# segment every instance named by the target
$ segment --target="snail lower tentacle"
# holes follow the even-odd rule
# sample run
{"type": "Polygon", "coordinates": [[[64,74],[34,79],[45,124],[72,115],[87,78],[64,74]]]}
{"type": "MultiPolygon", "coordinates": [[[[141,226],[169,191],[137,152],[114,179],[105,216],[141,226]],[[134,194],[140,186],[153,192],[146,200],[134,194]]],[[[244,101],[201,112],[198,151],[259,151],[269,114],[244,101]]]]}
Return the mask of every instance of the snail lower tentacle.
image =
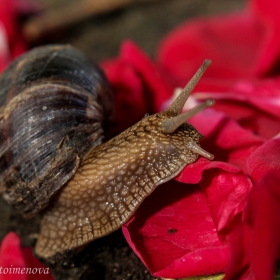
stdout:
{"type": "Polygon", "coordinates": [[[197,160],[199,154],[211,160],[213,156],[198,145],[201,136],[196,129],[185,121],[205,108],[212,105],[213,101],[207,101],[186,113],[179,115],[191,91],[211,62],[206,61],[191,81],[169,108],[163,112],[147,116],[137,123],[109,141],[102,143],[104,129],[103,124],[112,110],[112,98],[110,89],[105,77],[101,71],[78,51],[68,46],[47,46],[33,51],[14,62],[0,78],[0,87],[4,88],[0,95],[2,102],[0,125],[1,132],[0,143],[0,161],[2,169],[0,189],[7,201],[19,209],[27,216],[31,216],[41,211],[41,228],[34,252],[41,258],[52,259],[57,255],[80,247],[119,228],[123,224],[130,219],[143,200],[159,185],[173,178],[180,173],[185,166],[197,160]]]}

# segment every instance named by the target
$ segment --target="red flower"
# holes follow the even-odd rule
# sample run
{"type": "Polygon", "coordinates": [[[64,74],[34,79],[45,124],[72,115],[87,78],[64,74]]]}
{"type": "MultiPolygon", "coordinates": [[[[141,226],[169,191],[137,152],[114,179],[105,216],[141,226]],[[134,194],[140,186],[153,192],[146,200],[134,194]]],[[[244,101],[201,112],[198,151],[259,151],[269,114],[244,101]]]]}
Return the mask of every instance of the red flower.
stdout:
{"type": "Polygon", "coordinates": [[[31,248],[20,248],[20,239],[16,234],[11,232],[3,239],[0,250],[0,280],[35,280],[39,278],[43,280],[54,280],[50,273],[50,270],[38,261],[32,254],[31,248]]]}
{"type": "Polygon", "coordinates": [[[273,279],[275,268],[275,261],[278,257],[279,253],[280,239],[280,220],[277,216],[280,210],[280,151],[280,138],[278,137],[269,141],[257,149],[248,159],[248,170],[251,177],[256,183],[248,199],[248,204],[244,214],[243,224],[239,224],[230,236],[230,240],[232,251],[232,255],[226,279],[247,279],[266,280],[273,279]]]}
{"type": "Polygon", "coordinates": [[[23,37],[20,22],[20,16],[36,12],[39,8],[37,4],[31,0],[0,0],[0,72],[7,66],[9,62],[22,53],[27,50],[27,44],[23,37]]]}
{"type": "MultiPolygon", "coordinates": [[[[149,61],[142,52],[130,43],[125,43],[119,58],[112,62],[112,68],[119,64],[129,68],[138,82],[137,88],[142,97],[141,110],[148,104],[149,113],[164,108],[172,87],[184,86],[206,57],[212,59],[213,63],[197,87],[190,101],[196,102],[211,97],[217,101],[213,109],[207,109],[190,121],[205,137],[202,146],[215,155],[215,161],[200,159],[195,163],[187,166],[177,178],[180,183],[173,180],[157,188],[141,205],[132,220],[122,227],[124,234],[129,244],[142,261],[155,276],[175,278],[217,273],[227,271],[227,279],[271,279],[274,269],[275,260],[279,252],[279,223],[274,213],[278,211],[280,202],[277,188],[279,184],[279,154],[276,139],[269,140],[280,132],[280,87],[279,64],[280,44],[279,34],[280,22],[277,15],[277,1],[252,0],[244,12],[212,18],[194,20],[183,25],[167,36],[160,45],[157,65],[149,61]]],[[[116,84],[121,80],[121,87],[125,88],[130,83],[118,69],[117,73],[123,78],[119,79],[112,79],[111,70],[107,68],[108,77],[116,84]]],[[[130,103],[130,110],[137,112],[138,104],[130,103]]],[[[132,96],[136,93],[132,90],[128,92],[132,96]]]]}

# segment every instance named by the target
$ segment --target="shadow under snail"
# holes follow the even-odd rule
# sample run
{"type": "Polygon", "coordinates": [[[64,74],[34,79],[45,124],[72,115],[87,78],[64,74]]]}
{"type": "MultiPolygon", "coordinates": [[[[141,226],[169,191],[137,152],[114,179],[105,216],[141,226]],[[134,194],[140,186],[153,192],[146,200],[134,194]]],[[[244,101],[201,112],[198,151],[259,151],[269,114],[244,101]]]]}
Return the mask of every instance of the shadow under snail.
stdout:
{"type": "Polygon", "coordinates": [[[106,235],[119,228],[130,219],[143,200],[159,185],[173,178],[180,173],[185,166],[197,160],[199,155],[212,160],[214,156],[203,150],[198,143],[202,136],[186,121],[205,108],[212,105],[213,101],[209,100],[181,114],[185,102],[211,61],[206,60],[181,93],[165,111],[153,115],[145,116],[142,120],[107,142],[102,143],[104,131],[103,125],[112,113],[112,95],[109,84],[102,71],[85,56],[71,46],[53,45],[36,48],[15,60],[0,77],[0,163],[1,167],[0,182],[0,190],[5,200],[16,208],[27,218],[41,212],[41,227],[34,253],[41,258],[49,260],[60,254],[81,247],[95,239],[106,235]]]}

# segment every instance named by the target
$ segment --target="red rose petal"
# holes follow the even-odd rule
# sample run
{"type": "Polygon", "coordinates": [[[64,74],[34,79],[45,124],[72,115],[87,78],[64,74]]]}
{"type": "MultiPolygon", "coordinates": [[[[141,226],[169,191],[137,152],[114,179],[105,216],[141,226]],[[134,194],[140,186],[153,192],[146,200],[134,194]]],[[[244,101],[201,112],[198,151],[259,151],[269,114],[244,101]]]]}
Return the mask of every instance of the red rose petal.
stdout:
{"type": "Polygon", "coordinates": [[[215,160],[228,162],[237,166],[245,172],[247,167],[246,162],[248,156],[258,147],[264,143],[264,139],[256,135],[251,131],[243,128],[236,122],[228,117],[223,113],[210,109],[209,109],[202,112],[191,119],[190,122],[205,138],[201,143],[201,147],[215,155],[215,160]]]}
{"type": "Polygon", "coordinates": [[[243,172],[231,173],[227,171],[217,169],[215,170],[210,170],[204,174],[202,181],[199,184],[205,193],[211,214],[216,227],[221,237],[225,238],[227,233],[231,231],[236,225],[239,220],[236,220],[244,210],[246,203],[246,199],[248,194],[253,186],[251,181],[243,172]]]}
{"type": "Polygon", "coordinates": [[[245,219],[243,223],[231,236],[231,240],[232,260],[229,265],[227,272],[226,280],[245,279],[264,280],[268,280],[272,279],[275,271],[275,264],[279,254],[280,238],[280,221],[277,216],[280,211],[280,169],[275,169],[266,174],[253,188],[248,200],[249,202],[246,211],[245,219]]]}
{"type": "Polygon", "coordinates": [[[177,278],[210,273],[217,273],[223,271],[228,259],[228,248],[219,241],[204,195],[198,187],[194,185],[181,184],[173,180],[158,187],[144,202],[139,208],[134,218],[123,227],[124,234],[129,244],[153,275],[160,277],[168,277],[177,278]]]}
{"type": "Polygon", "coordinates": [[[199,159],[198,161],[187,166],[176,178],[176,180],[186,183],[199,183],[200,187],[204,190],[211,214],[214,222],[217,229],[223,237],[228,232],[235,226],[235,218],[243,211],[246,204],[245,199],[252,187],[252,184],[249,178],[241,172],[239,168],[227,163],[214,161],[212,162],[205,159],[199,159]]]}
{"type": "Polygon", "coordinates": [[[262,56],[260,57],[259,64],[257,68],[258,72],[262,74],[268,72],[273,68],[276,68],[274,64],[277,63],[277,59],[279,58],[280,40],[278,34],[280,30],[280,23],[278,11],[279,7],[279,2],[276,0],[272,0],[268,2],[264,0],[252,0],[248,3],[250,3],[250,7],[252,11],[255,15],[258,20],[260,25],[262,25],[262,28],[266,30],[266,35],[262,52],[262,56]]]}
{"type": "Polygon", "coordinates": [[[31,248],[20,248],[20,239],[15,233],[11,232],[2,240],[0,251],[0,269],[1,267],[0,275],[0,279],[7,280],[37,280],[39,276],[39,278],[43,280],[54,280],[50,272],[49,268],[47,268],[33,256],[31,248]],[[10,272],[9,269],[13,269],[10,272]],[[14,272],[13,268],[16,269],[14,272]]]}
{"type": "Polygon", "coordinates": [[[217,92],[206,92],[193,95],[197,98],[204,99],[212,98],[216,101],[214,109],[226,113],[226,115],[235,119],[243,127],[253,131],[264,138],[268,139],[276,135],[280,130],[280,78],[269,79],[264,79],[257,81],[241,81],[237,83],[230,89],[223,93],[217,92]]]}
{"type": "Polygon", "coordinates": [[[135,70],[131,65],[126,63],[122,59],[118,59],[109,61],[103,63],[102,66],[106,71],[106,75],[112,87],[114,94],[114,121],[115,125],[113,134],[119,133],[123,131],[143,118],[143,117],[148,110],[148,107],[145,100],[144,91],[144,86],[141,79],[138,74],[135,70]]]}
{"type": "Polygon", "coordinates": [[[185,81],[187,81],[205,58],[210,58],[213,62],[212,66],[207,70],[196,89],[198,91],[219,89],[228,87],[240,77],[245,78],[253,76],[262,50],[262,42],[261,38],[265,37],[265,30],[260,29],[256,24],[255,18],[248,12],[190,21],[182,25],[165,37],[160,46],[158,53],[158,59],[160,63],[177,82],[181,87],[185,81]]]}
{"type": "Polygon", "coordinates": [[[264,139],[252,133],[252,131],[243,128],[236,122],[225,115],[224,113],[209,109],[202,112],[191,119],[190,123],[207,138],[211,138],[213,133],[218,135],[215,138],[215,144],[220,147],[224,149],[233,149],[242,147],[248,145],[257,144],[261,145],[264,141],[264,139]]]}
{"type": "MultiPolygon", "coordinates": [[[[109,80],[113,82],[113,88],[114,86],[114,82],[123,83],[122,87],[127,87],[126,82],[129,86],[132,81],[129,80],[129,77],[124,77],[119,81],[112,77],[111,71],[114,64],[121,64],[124,69],[129,69],[140,82],[142,87],[142,94],[144,98],[145,102],[147,106],[147,112],[152,113],[159,111],[163,102],[173,94],[173,89],[167,81],[166,83],[166,78],[161,72],[159,68],[150,60],[148,56],[133,43],[131,41],[127,41],[123,43],[121,49],[120,54],[117,60],[113,61],[111,60],[103,62],[101,66],[104,68],[108,76],[109,80]]],[[[119,77],[123,74],[120,67],[117,73],[119,77]]],[[[137,109],[137,99],[134,106],[137,109]]]]}
{"type": "Polygon", "coordinates": [[[161,106],[164,101],[170,97],[173,92],[173,87],[171,87],[167,80],[166,76],[164,76],[159,67],[156,66],[148,57],[145,53],[138,48],[135,44],[130,41],[126,41],[128,42],[123,43],[121,50],[121,55],[125,61],[132,64],[141,76],[145,82],[150,92],[145,101],[149,102],[153,99],[153,112],[157,112],[160,111],[161,106]]]}
{"type": "MultiPolygon", "coordinates": [[[[280,130],[280,118],[276,118],[273,114],[273,108],[274,106],[270,106],[270,101],[266,100],[259,100],[259,102],[263,102],[262,106],[267,106],[266,111],[272,110],[268,113],[260,109],[256,106],[249,104],[254,101],[252,99],[251,102],[236,102],[235,99],[229,99],[225,100],[220,100],[216,102],[215,109],[225,112],[228,116],[234,119],[244,128],[253,132],[261,137],[265,139],[269,139],[275,136],[280,130]]],[[[280,108],[277,109],[280,111],[280,108]]]]}
{"type": "Polygon", "coordinates": [[[251,271],[248,268],[250,261],[249,259],[250,257],[248,253],[250,249],[251,245],[251,228],[247,224],[243,224],[237,226],[234,231],[229,237],[229,244],[231,251],[231,255],[229,264],[226,271],[226,275],[223,280],[237,280],[235,279],[244,280],[255,280],[255,278],[251,271]]]}
{"type": "Polygon", "coordinates": [[[256,183],[259,180],[269,172],[275,170],[280,170],[280,137],[278,137],[270,140],[265,143],[252,153],[249,157],[247,163],[247,165],[248,173],[256,183]]]}
{"type": "Polygon", "coordinates": [[[18,236],[14,233],[12,232],[5,236],[5,237],[2,241],[1,247],[0,250],[0,267],[4,270],[0,274],[0,279],[7,280],[26,280],[28,279],[27,274],[15,274],[5,273],[5,271],[11,268],[17,268],[21,269],[26,267],[26,263],[23,256],[20,246],[20,240],[18,236]]]}
{"type": "Polygon", "coordinates": [[[183,170],[175,179],[180,182],[183,182],[187,184],[196,184],[200,182],[202,178],[203,172],[206,170],[216,168],[225,170],[229,172],[238,172],[241,170],[237,167],[232,165],[225,162],[219,161],[210,161],[206,159],[201,157],[194,163],[187,165],[183,170]]]}
{"type": "Polygon", "coordinates": [[[279,4],[277,0],[270,1],[269,5],[263,0],[253,0],[248,11],[216,17],[190,21],[182,25],[166,36],[160,46],[158,53],[159,60],[161,64],[180,85],[191,76],[192,71],[197,68],[203,59],[208,58],[213,59],[213,65],[205,74],[200,84],[196,89],[210,91],[228,88],[232,84],[239,78],[246,79],[256,77],[261,74],[276,73],[280,73],[277,69],[280,45],[280,39],[278,35],[280,28],[280,21],[277,13],[279,4]]]}
{"type": "Polygon", "coordinates": [[[252,236],[252,243],[251,262],[252,270],[257,279],[268,280],[273,278],[275,267],[275,263],[279,254],[280,236],[280,220],[274,216],[280,212],[280,169],[274,170],[266,174],[258,183],[254,188],[252,192],[248,207],[248,222],[253,229],[252,236]]]}
{"type": "Polygon", "coordinates": [[[214,154],[215,158],[228,161],[227,163],[218,161],[211,161],[201,158],[193,164],[187,165],[181,173],[175,179],[185,183],[199,183],[205,193],[213,220],[222,237],[235,226],[235,219],[243,211],[246,204],[246,198],[252,186],[250,179],[239,169],[242,168],[246,173],[247,167],[246,162],[249,154],[263,144],[263,139],[253,134],[251,131],[244,129],[231,119],[227,118],[224,114],[215,112],[214,110],[206,110],[192,119],[191,122],[200,131],[206,135],[206,139],[202,143],[204,148],[214,154]]]}

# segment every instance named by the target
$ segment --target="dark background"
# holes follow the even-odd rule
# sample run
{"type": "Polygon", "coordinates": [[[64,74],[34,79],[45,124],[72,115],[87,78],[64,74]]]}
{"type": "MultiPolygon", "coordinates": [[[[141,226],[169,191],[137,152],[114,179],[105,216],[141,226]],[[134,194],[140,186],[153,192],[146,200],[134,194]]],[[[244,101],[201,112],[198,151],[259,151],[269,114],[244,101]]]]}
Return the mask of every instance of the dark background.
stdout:
{"type": "MultiPolygon", "coordinates": [[[[150,55],[154,56],[158,45],[162,37],[175,27],[186,20],[199,16],[208,16],[215,15],[230,11],[235,11],[243,8],[245,5],[245,0],[151,0],[143,3],[139,3],[135,0],[129,6],[97,16],[92,17],[73,26],[67,31],[61,32],[48,37],[47,39],[56,42],[69,43],[83,51],[97,62],[116,55],[123,40],[127,39],[131,39],[150,55]]],[[[79,3],[79,1],[67,0],[39,0],[44,4],[45,8],[53,10],[59,10],[67,6],[68,8],[79,3]]],[[[99,1],[97,0],[85,0],[88,1],[99,1]]]]}

